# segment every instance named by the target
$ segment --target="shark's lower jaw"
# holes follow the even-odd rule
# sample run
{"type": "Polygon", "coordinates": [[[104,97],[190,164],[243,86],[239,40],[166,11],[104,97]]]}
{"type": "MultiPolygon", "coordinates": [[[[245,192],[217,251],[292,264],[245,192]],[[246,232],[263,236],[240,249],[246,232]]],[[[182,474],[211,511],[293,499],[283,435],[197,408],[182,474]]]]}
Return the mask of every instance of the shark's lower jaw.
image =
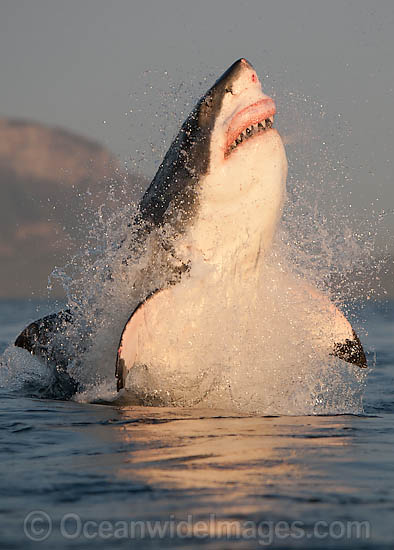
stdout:
{"type": "Polygon", "coordinates": [[[257,135],[270,130],[273,126],[273,117],[270,117],[256,124],[252,124],[244,129],[226,149],[224,154],[225,158],[229,157],[233,151],[246,141],[251,139],[257,135]]]}

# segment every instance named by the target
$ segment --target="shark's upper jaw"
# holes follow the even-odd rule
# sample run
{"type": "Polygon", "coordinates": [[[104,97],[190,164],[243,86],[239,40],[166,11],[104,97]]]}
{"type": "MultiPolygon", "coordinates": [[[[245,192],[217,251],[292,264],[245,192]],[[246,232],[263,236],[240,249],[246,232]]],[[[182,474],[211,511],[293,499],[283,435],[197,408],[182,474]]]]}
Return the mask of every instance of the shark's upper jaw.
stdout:
{"type": "Polygon", "coordinates": [[[264,98],[238,112],[232,119],[229,125],[227,132],[224,156],[228,157],[232,152],[236,148],[247,140],[272,128],[276,109],[274,101],[270,98],[264,98]]]}

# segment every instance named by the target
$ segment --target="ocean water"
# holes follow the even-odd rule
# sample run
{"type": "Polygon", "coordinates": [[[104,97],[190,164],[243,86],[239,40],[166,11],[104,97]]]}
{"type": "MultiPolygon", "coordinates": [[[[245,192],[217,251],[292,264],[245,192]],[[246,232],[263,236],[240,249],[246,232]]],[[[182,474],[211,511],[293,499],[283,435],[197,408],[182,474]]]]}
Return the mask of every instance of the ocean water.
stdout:
{"type": "MultiPolygon", "coordinates": [[[[4,382],[1,389],[0,444],[1,547],[6,549],[53,548],[209,548],[222,549],[267,547],[316,549],[329,548],[392,549],[394,542],[394,389],[394,306],[391,302],[377,302],[363,307],[364,326],[368,333],[363,339],[371,366],[366,384],[363,413],[356,415],[306,416],[270,416],[239,414],[218,409],[138,407],[117,407],[109,405],[39,399],[10,390],[13,386],[4,382]]],[[[29,321],[59,306],[31,301],[1,301],[0,306],[0,353],[29,321]]]]}

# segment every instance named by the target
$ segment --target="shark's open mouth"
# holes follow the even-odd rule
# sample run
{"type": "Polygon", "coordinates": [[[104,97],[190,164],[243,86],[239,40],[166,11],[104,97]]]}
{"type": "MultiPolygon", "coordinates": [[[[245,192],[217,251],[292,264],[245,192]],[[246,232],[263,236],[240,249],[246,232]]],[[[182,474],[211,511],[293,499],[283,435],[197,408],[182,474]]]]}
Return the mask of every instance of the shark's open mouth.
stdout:
{"type": "Polygon", "coordinates": [[[257,134],[265,131],[273,127],[273,116],[262,121],[257,123],[257,125],[251,125],[247,127],[244,131],[240,133],[237,137],[227,148],[225,153],[225,157],[229,156],[234,149],[239,145],[246,140],[251,138],[257,134]]]}
{"type": "Polygon", "coordinates": [[[228,157],[239,145],[255,136],[272,128],[273,124],[274,116],[276,109],[274,101],[269,97],[249,106],[238,113],[234,117],[231,121],[227,133],[227,139],[225,151],[225,157],[228,157]]]}

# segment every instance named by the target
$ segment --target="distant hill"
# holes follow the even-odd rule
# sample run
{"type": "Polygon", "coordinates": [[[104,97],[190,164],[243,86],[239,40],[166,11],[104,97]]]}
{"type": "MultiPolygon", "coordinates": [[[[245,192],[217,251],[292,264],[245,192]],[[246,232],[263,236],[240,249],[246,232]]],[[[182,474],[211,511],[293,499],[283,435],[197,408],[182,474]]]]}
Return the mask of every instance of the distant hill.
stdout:
{"type": "MultiPolygon", "coordinates": [[[[121,194],[126,201],[141,193],[147,182],[142,178],[135,175],[128,175],[122,172],[115,157],[100,144],[60,128],[51,128],[25,120],[0,119],[0,297],[46,296],[47,277],[55,265],[61,266],[84,239],[89,225],[87,218],[85,227],[81,220],[81,213],[87,209],[93,214],[101,204],[111,205],[108,199],[109,187],[113,190],[115,196],[121,194]]],[[[57,289],[56,294],[61,296],[61,290],[57,289]]]]}

